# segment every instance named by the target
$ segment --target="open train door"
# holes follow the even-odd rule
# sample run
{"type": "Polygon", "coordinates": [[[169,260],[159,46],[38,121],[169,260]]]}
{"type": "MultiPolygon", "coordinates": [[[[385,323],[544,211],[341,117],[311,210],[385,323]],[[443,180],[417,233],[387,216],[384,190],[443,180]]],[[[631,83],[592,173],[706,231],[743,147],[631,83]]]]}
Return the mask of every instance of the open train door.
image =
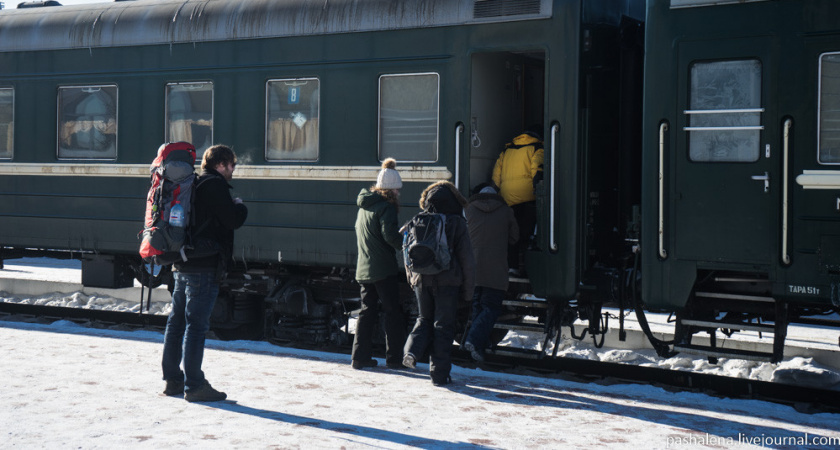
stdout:
{"type": "Polygon", "coordinates": [[[501,152],[505,149],[505,145],[531,125],[536,124],[543,124],[544,113],[545,53],[540,51],[524,52],[505,52],[474,53],[471,59],[471,98],[469,131],[470,135],[470,161],[469,188],[491,180],[494,165],[501,152]]]}
{"type": "Polygon", "coordinates": [[[679,43],[678,97],[673,130],[661,129],[663,138],[672,133],[674,149],[668,153],[671,160],[672,174],[665,173],[663,182],[672,185],[673,224],[670,230],[661,216],[659,258],[693,262],[697,269],[727,269],[767,273],[777,260],[780,231],[781,154],[777,115],[769,93],[774,81],[773,41],[765,38],[728,39],[725,43],[704,40],[679,43]],[[667,248],[668,236],[673,247],[667,248]]]}

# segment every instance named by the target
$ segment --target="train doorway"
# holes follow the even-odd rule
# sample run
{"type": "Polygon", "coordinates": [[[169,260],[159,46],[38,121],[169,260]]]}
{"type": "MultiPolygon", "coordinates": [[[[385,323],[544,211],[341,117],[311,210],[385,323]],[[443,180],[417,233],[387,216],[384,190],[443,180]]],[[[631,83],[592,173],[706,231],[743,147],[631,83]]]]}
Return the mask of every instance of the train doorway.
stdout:
{"type": "Polygon", "coordinates": [[[469,185],[470,192],[477,185],[491,180],[493,167],[504,146],[528,127],[535,124],[544,125],[545,95],[545,52],[503,52],[479,53],[472,55],[471,100],[469,131],[470,154],[469,161],[469,185]]]}
{"type": "Polygon", "coordinates": [[[674,255],[676,259],[715,263],[739,263],[769,266],[777,247],[775,238],[779,235],[778,201],[781,185],[780,163],[782,155],[776,114],[769,88],[773,83],[772,46],[763,39],[727,40],[726,45],[707,42],[681,43],[677,121],[673,131],[675,151],[669,152],[673,162],[674,173],[665,176],[671,179],[674,187],[674,255]]]}

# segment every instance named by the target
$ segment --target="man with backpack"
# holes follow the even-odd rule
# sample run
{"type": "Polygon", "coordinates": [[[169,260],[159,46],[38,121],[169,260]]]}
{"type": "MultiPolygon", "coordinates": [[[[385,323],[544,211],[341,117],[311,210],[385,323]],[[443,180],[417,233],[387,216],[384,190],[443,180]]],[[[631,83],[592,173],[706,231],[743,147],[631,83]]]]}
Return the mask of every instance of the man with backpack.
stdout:
{"type": "Polygon", "coordinates": [[[502,305],[509,283],[507,258],[508,246],[515,244],[519,236],[518,226],[512,210],[492,186],[485,184],[479,186],[479,192],[472,196],[465,210],[471,240],[476,260],[476,286],[472,300],[471,323],[463,346],[476,361],[484,361],[484,351],[487,347],[496,321],[501,313],[502,305]]]}
{"type": "Polygon", "coordinates": [[[206,333],[209,329],[210,316],[219,291],[219,283],[225,276],[233,252],[234,230],[242,226],[247,218],[247,209],[240,198],[231,198],[229,185],[236,165],[236,155],[228,146],[216,145],[205,150],[201,165],[202,171],[195,183],[193,218],[191,222],[192,242],[200,248],[197,252],[204,256],[193,257],[175,263],[173,269],[175,283],[172,298],[172,309],[167,322],[162,360],[163,378],[166,382],[165,395],[174,396],[184,395],[185,400],[192,402],[208,402],[225,400],[226,394],[214,389],[205,378],[201,368],[203,357],[206,333]],[[184,371],[180,368],[182,360],[184,371]]]}
{"type": "Polygon", "coordinates": [[[436,387],[451,383],[451,349],[454,339],[458,301],[469,302],[473,292],[475,273],[475,263],[466,221],[462,215],[466,201],[454,185],[447,181],[439,181],[426,188],[421,195],[420,206],[423,211],[410,221],[403,230],[405,234],[404,252],[408,279],[416,294],[419,308],[419,317],[406,342],[403,366],[414,368],[417,360],[428,352],[430,356],[430,374],[432,382],[436,387]],[[441,249],[434,244],[445,243],[441,249]]]}

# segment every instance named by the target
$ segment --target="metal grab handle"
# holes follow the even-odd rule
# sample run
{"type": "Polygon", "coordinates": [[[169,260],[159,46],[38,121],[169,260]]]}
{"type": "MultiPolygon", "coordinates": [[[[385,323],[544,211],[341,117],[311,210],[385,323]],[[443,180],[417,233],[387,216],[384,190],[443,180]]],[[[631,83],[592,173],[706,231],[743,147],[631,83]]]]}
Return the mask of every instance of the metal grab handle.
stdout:
{"type": "Polygon", "coordinates": [[[461,136],[463,132],[464,128],[463,123],[458,123],[455,130],[455,183],[456,188],[460,188],[460,167],[461,145],[461,136]]]}
{"type": "Polygon", "coordinates": [[[659,201],[658,210],[659,214],[658,231],[658,250],[660,258],[666,259],[668,255],[664,247],[664,161],[665,135],[668,130],[668,126],[667,122],[660,123],[659,134],[659,180],[658,184],[659,188],[659,201]]]}
{"type": "Polygon", "coordinates": [[[760,181],[764,181],[764,192],[767,193],[769,192],[769,185],[770,177],[768,172],[764,172],[764,175],[755,175],[751,176],[752,181],[753,180],[760,181]]]}
{"type": "Polygon", "coordinates": [[[784,123],[783,134],[783,152],[782,197],[782,247],[781,251],[783,264],[790,264],[791,261],[788,252],[788,189],[789,167],[789,146],[790,130],[792,127],[792,119],[786,119],[784,123]]]}
{"type": "Polygon", "coordinates": [[[555,237],[555,198],[556,164],[556,147],[557,137],[560,127],[558,123],[551,126],[551,140],[550,153],[551,169],[550,173],[549,216],[550,220],[549,227],[549,237],[550,247],[552,251],[556,251],[558,248],[555,237]]]}

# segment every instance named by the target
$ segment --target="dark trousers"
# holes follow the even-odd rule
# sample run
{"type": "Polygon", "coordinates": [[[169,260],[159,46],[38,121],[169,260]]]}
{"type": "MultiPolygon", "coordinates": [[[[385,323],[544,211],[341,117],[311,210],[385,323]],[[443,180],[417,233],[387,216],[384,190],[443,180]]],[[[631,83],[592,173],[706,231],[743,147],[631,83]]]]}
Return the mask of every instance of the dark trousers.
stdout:
{"type": "Polygon", "coordinates": [[[520,259],[527,249],[530,241],[530,237],[533,235],[537,220],[536,213],[537,209],[535,200],[518,204],[511,206],[519,229],[519,240],[508,248],[508,262],[509,268],[520,269],[520,259]]]}
{"type": "Polygon", "coordinates": [[[219,290],[215,273],[183,273],[177,271],[173,273],[175,283],[172,298],[172,309],[168,318],[164,338],[164,347],[162,360],[163,380],[184,380],[186,392],[202,387],[206,382],[202,368],[205,340],[205,336],[210,326],[210,318],[219,290]],[[180,366],[183,361],[183,373],[180,366]]]}
{"type": "Polygon", "coordinates": [[[472,300],[471,325],[467,336],[466,341],[472,343],[476,350],[483,354],[489,343],[491,334],[495,324],[502,310],[502,303],[506,293],[505,291],[481,286],[476,286],[472,300]]]}
{"type": "Polygon", "coordinates": [[[361,308],[356,325],[356,330],[352,350],[352,361],[366,361],[372,358],[372,342],[374,333],[379,322],[379,312],[384,313],[384,329],[386,340],[386,363],[401,364],[403,357],[402,353],[406,338],[406,326],[403,312],[399,297],[399,291],[397,277],[393,276],[373,283],[361,283],[361,308]]]}
{"type": "Polygon", "coordinates": [[[418,300],[419,316],[416,323],[407,340],[404,352],[413,354],[419,360],[428,352],[430,357],[430,374],[433,382],[444,382],[449,376],[451,369],[451,353],[455,332],[456,317],[460,286],[438,286],[432,287],[414,288],[418,300]]]}

